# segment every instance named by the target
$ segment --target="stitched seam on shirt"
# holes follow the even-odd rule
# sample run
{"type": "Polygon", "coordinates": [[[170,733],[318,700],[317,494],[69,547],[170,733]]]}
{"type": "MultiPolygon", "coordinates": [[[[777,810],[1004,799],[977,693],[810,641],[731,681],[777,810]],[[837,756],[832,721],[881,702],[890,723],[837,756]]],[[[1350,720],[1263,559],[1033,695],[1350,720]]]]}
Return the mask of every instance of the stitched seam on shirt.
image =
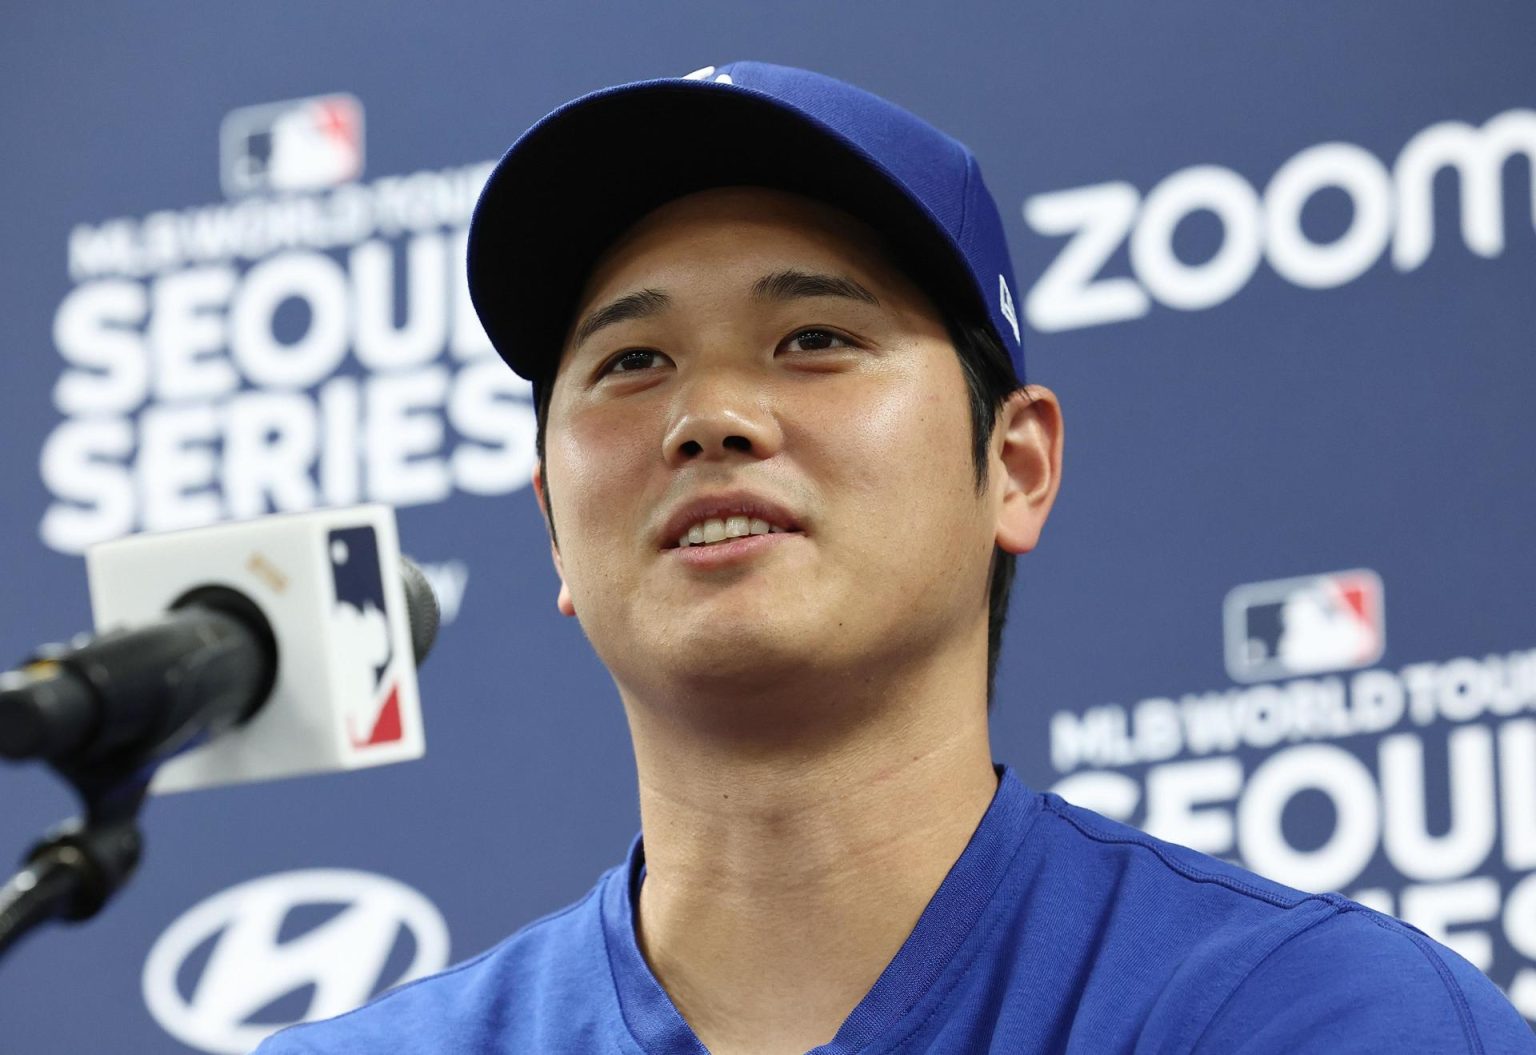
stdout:
{"type": "MultiPolygon", "coordinates": [[[[878,1037],[856,1051],[851,1055],[862,1055],[884,1051],[888,1055],[892,1055],[904,1048],[920,1033],[937,1014],[948,1006],[954,997],[960,983],[973,967],[981,951],[979,942],[977,949],[972,952],[968,960],[957,970],[932,1010],[917,1023],[904,1035],[889,1046],[884,1048],[873,1046],[879,1041],[878,1037]]],[[[1043,809],[1031,820],[1001,873],[1001,877],[989,897],[989,901],[996,897],[997,889],[1007,880],[1017,858],[1029,842],[1034,828],[1043,814],[1043,809]]],[[[980,920],[984,912],[972,923],[972,934],[980,920]]]]}
{"type": "MultiPolygon", "coordinates": [[[[614,950],[610,941],[608,921],[604,910],[607,907],[600,904],[600,931],[603,942],[604,959],[609,969],[609,978],[620,1019],[624,1026],[626,1035],[623,1039],[635,1050],[645,1055],[649,1055],[651,1049],[636,1035],[635,1027],[626,1008],[622,988],[618,979],[614,959],[614,950]]],[[[625,883],[627,887],[632,877],[626,875],[625,883]]],[[[653,982],[659,986],[661,982],[653,977],[653,982]]],[[[627,888],[624,897],[629,898],[629,892],[627,888]]],[[[599,886],[606,887],[606,882],[599,886]]]]}
{"type": "MultiPolygon", "coordinates": [[[[1485,1050],[1477,1033],[1463,992],[1440,959],[1422,938],[1370,913],[1364,913],[1364,919],[1391,934],[1409,939],[1422,955],[1426,957],[1446,988],[1455,1008],[1470,1055],[1485,1055],[1485,1050]]],[[[1323,923],[1343,918],[1346,913],[1362,913],[1360,907],[1342,899],[1323,897],[1336,911],[1313,922],[1280,942],[1246,972],[1210,1016],[1200,1034],[1192,1043],[1192,1050],[1196,1050],[1215,1021],[1245,983],[1259,967],[1292,941],[1323,923]]]]}
{"type": "Polygon", "coordinates": [[[1216,884],[1243,893],[1279,907],[1293,908],[1308,900],[1329,900],[1318,895],[1305,895],[1295,898],[1288,898],[1270,891],[1244,883],[1231,877],[1202,871],[1172,858],[1159,846],[1147,839],[1132,836],[1112,835],[1092,829],[1076,817],[1068,814],[1047,800],[1045,807],[1089,838],[1101,843],[1134,846],[1142,848],[1154,854],[1169,868],[1194,881],[1216,884]]]}
{"type": "Polygon", "coordinates": [[[1292,941],[1323,923],[1339,918],[1342,911],[1338,905],[1329,900],[1335,911],[1311,922],[1306,926],[1288,935],[1269,950],[1235,981],[1222,1001],[1208,1016],[1200,1032],[1191,1043],[1191,1052],[1196,1051],[1213,1024],[1252,975],[1266,962],[1292,941]]]}
{"type": "Polygon", "coordinates": [[[1452,1000],[1470,1052],[1474,1055],[1484,1055],[1485,1049],[1477,1032],[1465,994],[1443,961],[1427,939],[1407,929],[1401,929],[1387,921],[1368,914],[1365,919],[1382,929],[1409,939],[1436,971],[1452,1000]]]}

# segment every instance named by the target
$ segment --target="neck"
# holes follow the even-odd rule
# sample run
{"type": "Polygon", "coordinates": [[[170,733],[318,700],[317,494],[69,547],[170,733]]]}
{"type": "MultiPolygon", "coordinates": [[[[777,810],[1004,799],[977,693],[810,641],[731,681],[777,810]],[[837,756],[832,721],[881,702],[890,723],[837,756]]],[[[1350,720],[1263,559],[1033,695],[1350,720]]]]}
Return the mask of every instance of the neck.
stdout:
{"type": "MultiPolygon", "coordinates": [[[[651,968],[693,1030],[713,1054],[803,1052],[830,1040],[899,949],[970,837],[995,792],[984,702],[985,685],[937,676],[904,680],[900,696],[885,686],[878,697],[817,700],[819,714],[856,715],[802,736],[724,735],[715,710],[702,701],[671,701],[660,712],[625,694],[637,757],[647,869],[640,897],[637,936],[651,968]],[[689,712],[715,716],[698,727],[678,717],[689,712]]],[[[805,712],[805,693],[786,693],[781,702],[790,714],[805,712]]],[[[772,700],[751,701],[759,717],[772,700]]]]}

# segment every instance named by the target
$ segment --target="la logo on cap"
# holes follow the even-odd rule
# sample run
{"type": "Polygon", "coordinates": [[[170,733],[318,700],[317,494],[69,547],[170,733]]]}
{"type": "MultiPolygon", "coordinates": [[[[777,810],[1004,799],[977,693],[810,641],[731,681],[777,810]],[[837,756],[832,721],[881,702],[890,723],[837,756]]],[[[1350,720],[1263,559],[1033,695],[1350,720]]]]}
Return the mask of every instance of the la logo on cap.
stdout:
{"type": "Polygon", "coordinates": [[[685,75],[680,79],[697,80],[707,80],[712,79],[716,82],[729,84],[733,82],[729,74],[722,73],[716,76],[716,66],[711,65],[693,71],[685,75]]]}

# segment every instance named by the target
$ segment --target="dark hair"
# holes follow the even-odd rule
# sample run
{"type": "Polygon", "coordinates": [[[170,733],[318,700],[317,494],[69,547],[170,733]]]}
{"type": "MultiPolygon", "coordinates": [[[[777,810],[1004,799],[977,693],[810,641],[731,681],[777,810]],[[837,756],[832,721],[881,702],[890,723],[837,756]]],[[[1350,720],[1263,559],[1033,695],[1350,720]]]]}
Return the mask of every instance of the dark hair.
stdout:
{"type": "MultiPolygon", "coordinates": [[[[947,327],[958,356],[967,385],[971,415],[973,465],[978,493],[986,487],[989,447],[998,412],[1011,394],[1024,385],[1015,370],[1010,356],[989,326],[965,322],[948,321],[947,327]]],[[[993,703],[996,671],[1016,567],[1016,555],[994,547],[990,576],[989,595],[987,695],[989,711],[993,703]]]]}
{"type": "MultiPolygon", "coordinates": [[[[946,313],[946,328],[957,354],[967,386],[971,421],[973,465],[978,493],[987,486],[989,445],[998,412],[1009,396],[1023,385],[1008,353],[989,326],[960,320],[946,313]]],[[[989,710],[993,702],[996,670],[1015,572],[1016,555],[994,547],[989,586],[987,696],[989,710]]],[[[553,370],[534,386],[536,418],[536,456],[541,466],[544,462],[546,425],[554,374],[553,370]]],[[[546,474],[543,479],[546,511],[552,540],[559,545],[549,499],[549,480],[546,474]]]]}

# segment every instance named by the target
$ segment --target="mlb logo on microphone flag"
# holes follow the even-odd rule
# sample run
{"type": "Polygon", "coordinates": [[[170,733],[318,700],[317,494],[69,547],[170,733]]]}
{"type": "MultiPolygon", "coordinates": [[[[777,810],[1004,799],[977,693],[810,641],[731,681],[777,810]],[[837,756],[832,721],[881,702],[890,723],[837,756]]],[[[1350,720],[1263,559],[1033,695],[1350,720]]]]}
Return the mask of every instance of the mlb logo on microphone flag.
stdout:
{"type": "Polygon", "coordinates": [[[92,547],[86,557],[97,632],[159,619],[194,588],[214,583],[246,597],[264,617],[276,644],[276,678],[265,704],[241,726],[166,761],[156,773],[150,790],[157,793],[374,766],[421,757],[426,749],[408,610],[393,509],[371,505],[268,516],[173,532],[129,536],[92,547]]]}
{"type": "Polygon", "coordinates": [[[1382,657],[1385,646],[1383,590],[1379,576],[1366,568],[1237,586],[1227,596],[1224,608],[1226,666],[1233,679],[1242,682],[1266,681],[1373,665],[1382,657]]]}
{"type": "Polygon", "coordinates": [[[356,686],[346,718],[347,735],[354,749],[401,741],[403,735],[395,654],[390,638],[388,612],[377,536],[371,526],[339,528],[330,532],[328,548],[335,599],[333,615],[335,633],[351,645],[344,653],[353,658],[356,669],[349,672],[356,686]]]}
{"type": "Polygon", "coordinates": [[[348,94],[334,94],[240,108],[226,115],[220,132],[222,185],[230,196],[270,192],[312,191],[333,187],[359,178],[364,164],[363,110],[359,100],[348,94]]]}

